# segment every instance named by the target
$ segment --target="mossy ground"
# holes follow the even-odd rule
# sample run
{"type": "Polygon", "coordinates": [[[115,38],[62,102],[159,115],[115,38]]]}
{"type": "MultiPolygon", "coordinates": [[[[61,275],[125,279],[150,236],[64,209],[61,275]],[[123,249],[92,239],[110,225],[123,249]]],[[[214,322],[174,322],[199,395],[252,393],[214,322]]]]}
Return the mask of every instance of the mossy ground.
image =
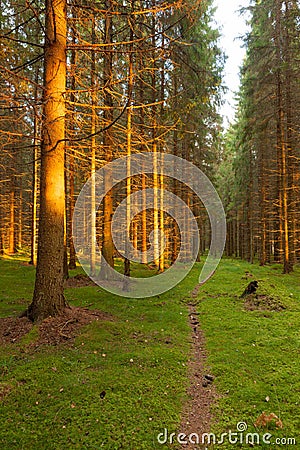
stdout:
{"type": "MultiPolygon", "coordinates": [[[[2,396],[0,431],[2,449],[107,449],[145,450],[164,448],[155,437],[166,428],[171,432],[180,431],[181,413],[188,383],[187,364],[191,348],[187,303],[191,301],[190,293],[196,284],[200,267],[198,263],[187,278],[176,288],[158,297],[143,299],[128,299],[117,297],[95,286],[66,290],[66,296],[71,305],[101,310],[112,315],[115,320],[95,322],[83,328],[72,345],[42,345],[36,348],[30,345],[37,337],[36,327],[20,342],[0,347],[1,369],[0,400],[2,396]]],[[[300,415],[299,411],[300,391],[300,342],[299,338],[300,320],[300,268],[290,275],[282,275],[278,266],[264,268],[238,261],[225,259],[221,263],[214,277],[201,288],[196,299],[200,322],[205,333],[208,353],[208,370],[216,377],[214,382],[220,397],[214,408],[215,421],[211,429],[218,435],[231,429],[235,432],[238,421],[247,423],[249,432],[255,431],[254,422],[263,411],[276,414],[283,421],[283,429],[276,430],[275,425],[270,423],[270,433],[279,438],[294,437],[299,443],[300,415]],[[247,309],[239,296],[252,277],[260,281],[259,293],[279,300],[286,309],[247,309]]],[[[20,260],[7,258],[0,260],[0,317],[19,314],[26,307],[32,295],[34,276],[34,269],[20,260]]],[[[224,443],[211,448],[220,449],[249,448],[249,445],[224,443]]]]}

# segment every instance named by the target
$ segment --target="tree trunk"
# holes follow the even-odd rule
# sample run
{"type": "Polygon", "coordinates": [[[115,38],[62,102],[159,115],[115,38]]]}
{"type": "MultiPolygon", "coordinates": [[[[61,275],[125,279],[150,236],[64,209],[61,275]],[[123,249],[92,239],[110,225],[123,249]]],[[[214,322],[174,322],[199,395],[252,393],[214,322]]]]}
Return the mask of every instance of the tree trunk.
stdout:
{"type": "Polygon", "coordinates": [[[64,281],[63,277],[64,253],[64,221],[65,199],[64,171],[65,103],[64,98],[66,79],[66,0],[46,0],[46,7],[44,77],[43,116],[42,133],[41,160],[40,216],[37,269],[33,299],[27,313],[29,318],[34,321],[40,321],[50,316],[58,315],[66,306],[63,289],[64,281]]]}
{"type": "Polygon", "coordinates": [[[289,222],[288,199],[288,172],[287,147],[285,137],[285,113],[283,108],[282,75],[282,71],[281,67],[282,63],[281,41],[282,37],[281,22],[281,1],[277,1],[276,14],[275,40],[276,44],[277,67],[277,142],[278,152],[279,174],[279,183],[280,209],[279,211],[281,224],[280,226],[283,255],[283,272],[288,274],[291,270],[290,252],[289,241],[289,222]]]}
{"type": "MultiPolygon", "coordinates": [[[[111,0],[106,0],[105,4],[106,6],[105,29],[104,43],[108,45],[108,51],[104,52],[104,67],[103,71],[104,79],[104,103],[105,107],[103,116],[105,121],[103,126],[108,126],[113,120],[113,102],[111,90],[113,63],[113,54],[111,46],[113,33],[111,12],[113,7],[111,0]]],[[[104,177],[105,189],[106,194],[103,200],[103,232],[102,255],[110,267],[114,268],[114,246],[111,231],[111,227],[113,212],[113,191],[109,188],[111,185],[111,176],[108,170],[107,170],[104,177]]],[[[113,144],[114,146],[112,129],[111,127],[104,131],[103,140],[103,147],[105,154],[105,159],[106,163],[112,162],[113,156],[113,144]]],[[[100,278],[106,279],[108,275],[103,264],[100,271],[100,278]]]]}
{"type": "Polygon", "coordinates": [[[4,239],[3,222],[4,217],[3,216],[3,215],[2,197],[4,197],[1,194],[0,199],[1,199],[0,206],[0,255],[4,255],[5,253],[4,239]]]}
{"type": "MultiPolygon", "coordinates": [[[[160,236],[160,240],[159,271],[163,273],[165,266],[165,257],[163,247],[164,249],[164,180],[163,169],[164,165],[163,162],[159,170],[161,170],[160,177],[160,193],[159,218],[160,236]]],[[[165,90],[165,65],[164,60],[162,57],[161,66],[161,72],[160,89],[161,87],[160,96],[161,105],[160,110],[160,117],[163,121],[164,108],[165,90]]],[[[164,35],[162,33],[162,49],[165,45],[164,39],[164,35]]],[[[162,159],[163,157],[163,153],[164,149],[162,143],[161,153],[162,151],[162,159]]]]}
{"type": "MultiPolygon", "coordinates": [[[[127,161],[126,195],[127,199],[126,210],[126,227],[128,236],[126,236],[125,247],[124,272],[124,277],[123,290],[127,291],[129,287],[128,278],[130,275],[130,259],[128,258],[128,254],[129,250],[128,246],[130,239],[130,229],[131,201],[131,159],[130,161],[132,146],[132,101],[133,79],[133,59],[132,44],[130,45],[129,62],[128,87],[128,102],[129,100],[127,111],[127,157],[130,157],[127,161]]],[[[131,16],[129,20],[130,30],[130,41],[133,41],[133,32],[131,16]]]]}
{"type": "MultiPolygon", "coordinates": [[[[151,28],[152,34],[152,54],[153,66],[151,72],[152,101],[153,104],[152,109],[152,152],[154,153],[153,158],[153,188],[154,194],[153,217],[153,240],[154,262],[158,270],[159,268],[159,225],[158,194],[159,182],[157,162],[157,108],[155,104],[157,100],[156,77],[156,72],[157,68],[156,63],[156,56],[155,52],[156,46],[156,22],[155,15],[153,15],[151,28]]],[[[152,0],[152,7],[155,8],[155,0],[152,0]]]]}
{"type": "MultiPolygon", "coordinates": [[[[69,150],[69,198],[68,196],[69,204],[69,219],[67,225],[68,230],[69,256],[69,269],[72,270],[76,269],[76,255],[72,233],[72,222],[75,205],[75,185],[74,174],[75,170],[74,163],[74,150],[72,145],[69,150]]],[[[76,64],[76,54],[74,48],[71,53],[71,66],[72,70],[71,83],[71,93],[70,98],[72,107],[70,128],[71,134],[71,139],[74,138],[74,128],[75,115],[74,111],[75,95],[76,81],[74,73],[74,69],[76,64]]],[[[74,29],[72,29],[72,42],[75,43],[76,41],[74,29]]]]}
{"type": "Polygon", "coordinates": [[[9,198],[10,198],[9,206],[10,210],[9,234],[9,254],[14,254],[17,252],[16,245],[16,239],[15,214],[15,193],[16,195],[15,186],[15,177],[13,174],[12,178],[10,194],[9,198]]]}
{"type": "MultiPolygon", "coordinates": [[[[92,51],[91,60],[91,106],[92,110],[91,115],[91,181],[91,207],[90,211],[91,217],[91,242],[90,265],[90,275],[95,277],[96,271],[96,182],[95,178],[96,168],[96,122],[97,118],[96,111],[96,66],[95,53],[96,52],[92,51]]],[[[95,44],[96,40],[95,29],[95,21],[93,17],[92,22],[92,44],[95,44]]]]}
{"type": "Polygon", "coordinates": [[[17,244],[17,248],[18,250],[22,249],[23,243],[23,199],[22,182],[22,178],[20,181],[19,195],[18,204],[18,229],[17,244]]]}

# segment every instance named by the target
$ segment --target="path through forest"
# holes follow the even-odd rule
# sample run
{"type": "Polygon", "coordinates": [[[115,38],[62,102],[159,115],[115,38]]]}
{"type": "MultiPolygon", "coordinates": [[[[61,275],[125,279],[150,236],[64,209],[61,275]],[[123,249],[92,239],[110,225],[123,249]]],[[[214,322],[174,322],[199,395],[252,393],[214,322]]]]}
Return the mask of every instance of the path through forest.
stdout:
{"type": "MultiPolygon", "coordinates": [[[[201,441],[202,433],[209,433],[211,418],[211,407],[216,398],[216,392],[213,383],[214,378],[211,374],[207,372],[206,361],[207,356],[206,351],[204,334],[201,328],[201,324],[199,318],[199,314],[196,309],[195,303],[192,299],[195,297],[198,290],[197,285],[191,295],[191,300],[188,305],[189,313],[189,324],[191,329],[192,347],[191,356],[188,363],[189,367],[190,386],[188,391],[189,399],[184,409],[179,433],[184,433],[187,437],[193,433],[197,435],[201,441]]],[[[182,447],[188,450],[194,450],[196,445],[189,442],[188,444],[183,444],[182,447]]],[[[192,441],[196,440],[196,435],[192,441]]]]}

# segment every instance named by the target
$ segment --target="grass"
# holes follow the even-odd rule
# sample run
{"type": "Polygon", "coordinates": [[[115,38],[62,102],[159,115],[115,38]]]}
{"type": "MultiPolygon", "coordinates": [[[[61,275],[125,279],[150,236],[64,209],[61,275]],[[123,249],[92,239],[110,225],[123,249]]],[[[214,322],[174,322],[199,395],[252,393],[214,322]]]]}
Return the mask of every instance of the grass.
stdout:
{"type": "MultiPolygon", "coordinates": [[[[31,351],[27,344],[36,338],[36,327],[21,343],[0,348],[2,371],[2,392],[9,392],[4,398],[1,411],[1,449],[100,449],[144,449],[155,448],[155,437],[163,427],[175,428],[180,420],[180,413],[187,386],[187,368],[186,364],[190,346],[186,307],[180,300],[192,287],[195,280],[191,280],[172,293],[148,299],[125,299],[114,296],[96,287],[89,287],[66,290],[66,296],[71,304],[105,311],[114,315],[115,321],[95,322],[84,328],[73,347],[63,346],[55,347],[43,346],[31,351]]],[[[16,261],[0,261],[1,278],[0,290],[4,295],[1,305],[1,316],[14,315],[23,310],[32,293],[34,270],[16,261]]]]}
{"type": "MultiPolygon", "coordinates": [[[[274,444],[276,439],[295,438],[299,446],[300,414],[299,404],[300,400],[300,341],[299,337],[300,321],[300,271],[298,267],[293,274],[282,276],[279,266],[265,267],[251,266],[244,262],[227,260],[219,268],[214,278],[207,283],[199,294],[199,304],[200,320],[206,336],[209,357],[208,362],[216,378],[216,387],[221,396],[214,410],[216,422],[212,428],[217,435],[230,430],[236,433],[238,422],[247,423],[249,433],[260,432],[261,436],[268,430],[272,436],[271,440],[274,444]],[[287,309],[280,311],[246,310],[243,302],[237,294],[241,293],[241,284],[246,284],[245,271],[250,271],[254,279],[260,280],[258,293],[266,294],[282,303],[287,309]],[[260,430],[254,427],[254,423],[263,412],[267,414],[273,413],[283,421],[283,429],[277,430],[274,421],[270,422],[268,429],[260,430]]],[[[226,442],[220,448],[224,449],[245,448],[249,447],[226,442]]],[[[261,442],[259,448],[270,448],[270,446],[261,442]]]]}
{"type": "MultiPolygon", "coordinates": [[[[103,449],[147,450],[165,448],[157,443],[156,436],[166,428],[171,432],[180,430],[180,416],[187,386],[187,363],[190,352],[190,333],[187,323],[189,293],[195,285],[200,268],[198,263],[186,280],[171,291],[149,299],[129,299],[117,297],[97,287],[89,287],[65,290],[70,304],[104,311],[114,315],[114,321],[95,322],[85,327],[73,345],[31,347],[27,345],[38,337],[36,327],[19,343],[0,348],[2,379],[0,383],[0,392],[4,393],[0,418],[0,447],[5,450],[80,449],[103,449]]],[[[263,411],[276,414],[283,421],[283,429],[277,430],[271,423],[269,431],[274,438],[295,437],[299,443],[300,415],[299,411],[300,371],[299,353],[300,305],[299,267],[292,275],[283,276],[277,266],[263,268],[238,261],[223,260],[215,276],[200,289],[196,301],[202,327],[205,333],[209,355],[206,368],[215,375],[215,384],[220,396],[214,408],[215,420],[212,427],[217,436],[229,430],[236,431],[236,423],[243,421],[247,423],[249,432],[255,431],[254,422],[263,411]],[[240,295],[247,282],[245,271],[252,272],[253,278],[260,280],[260,290],[282,303],[287,308],[279,312],[245,310],[240,295]]],[[[34,269],[21,261],[3,258],[0,262],[0,316],[18,315],[30,300],[33,291],[34,269]]],[[[225,440],[224,444],[211,447],[217,449],[249,448],[249,445],[232,445],[225,440]]],[[[261,444],[259,448],[270,448],[270,445],[261,444]]],[[[136,266],[135,274],[141,273],[136,266]]]]}

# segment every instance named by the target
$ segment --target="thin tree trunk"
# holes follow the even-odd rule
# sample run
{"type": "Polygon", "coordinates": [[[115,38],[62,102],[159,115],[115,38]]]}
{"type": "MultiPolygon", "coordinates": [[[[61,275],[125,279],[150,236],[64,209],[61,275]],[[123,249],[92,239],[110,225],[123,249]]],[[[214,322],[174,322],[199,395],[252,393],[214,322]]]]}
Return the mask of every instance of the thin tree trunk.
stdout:
{"type": "MultiPolygon", "coordinates": [[[[174,263],[176,261],[178,254],[178,228],[175,220],[173,218],[172,223],[173,224],[172,229],[173,234],[172,241],[171,263],[174,263]]],[[[177,113],[178,101],[177,99],[178,91],[177,73],[175,73],[174,76],[173,86],[174,94],[174,108],[177,113]]],[[[178,157],[178,132],[176,126],[173,133],[173,154],[178,157]]],[[[179,193],[178,182],[174,177],[173,184],[173,192],[176,197],[179,193]]],[[[174,206],[174,216],[176,216],[175,204],[174,206]]]]}
{"type": "Polygon", "coordinates": [[[287,148],[285,140],[284,118],[282,83],[282,73],[281,69],[282,57],[281,58],[282,49],[281,38],[282,40],[281,19],[281,1],[277,0],[276,9],[275,43],[276,41],[277,69],[277,140],[279,163],[279,170],[280,220],[281,224],[280,226],[283,255],[283,273],[289,273],[291,269],[290,264],[289,232],[288,196],[288,178],[287,155],[287,148]]]}
{"type": "Polygon", "coordinates": [[[4,236],[4,230],[3,232],[4,227],[3,220],[3,212],[2,199],[3,195],[1,193],[0,196],[0,255],[4,255],[5,253],[4,236]]]}
{"type": "Polygon", "coordinates": [[[23,199],[22,182],[22,178],[20,181],[19,195],[18,216],[18,237],[17,241],[18,243],[17,247],[19,250],[22,249],[23,243],[23,199]]]}
{"type": "Polygon", "coordinates": [[[293,271],[293,266],[296,262],[295,253],[296,239],[295,241],[296,229],[296,212],[295,207],[296,199],[294,185],[294,176],[297,170],[297,157],[294,151],[292,109],[292,82],[291,78],[292,72],[291,49],[291,44],[290,29],[291,21],[290,2],[286,0],[285,2],[285,18],[286,22],[285,31],[285,49],[284,53],[285,57],[285,71],[286,101],[286,158],[288,183],[287,194],[288,222],[290,225],[288,230],[289,256],[289,271],[293,271]]]}
{"type": "Polygon", "coordinates": [[[15,239],[16,235],[15,224],[15,207],[16,209],[15,200],[15,177],[13,174],[11,182],[11,186],[9,200],[10,215],[9,228],[9,254],[15,254],[16,252],[16,243],[15,239]]]}
{"type": "MultiPolygon", "coordinates": [[[[153,170],[153,188],[154,192],[153,231],[153,240],[154,258],[154,262],[157,268],[159,268],[159,222],[158,199],[158,178],[157,155],[157,120],[156,115],[157,113],[155,104],[156,100],[156,57],[155,53],[156,43],[156,22],[155,15],[153,15],[152,20],[152,52],[153,66],[151,75],[152,89],[152,100],[153,104],[152,109],[152,152],[154,153],[153,170]]],[[[155,0],[152,0],[152,6],[155,7],[155,0]]]]}
{"type": "MultiPolygon", "coordinates": [[[[128,278],[126,278],[130,276],[130,260],[127,256],[129,251],[128,244],[130,240],[130,231],[131,201],[131,163],[130,156],[131,158],[132,134],[132,102],[133,80],[133,48],[131,43],[129,54],[129,63],[128,86],[128,102],[129,102],[127,110],[127,157],[130,157],[127,161],[127,167],[126,190],[127,203],[126,212],[126,227],[128,235],[126,238],[125,245],[124,276],[124,281],[123,288],[125,292],[129,287],[128,282],[128,278]]],[[[130,41],[133,42],[133,26],[130,16],[129,20],[130,32],[130,41]]]]}
{"type": "Polygon", "coordinates": [[[146,185],[146,174],[142,172],[142,225],[142,263],[145,264],[147,263],[147,254],[146,256],[147,248],[147,210],[146,185]]]}
{"type": "MultiPolygon", "coordinates": [[[[142,189],[142,207],[141,230],[142,238],[141,236],[142,261],[143,265],[147,263],[147,212],[147,196],[146,191],[147,183],[146,174],[142,171],[141,179],[142,189]]],[[[144,143],[145,137],[144,124],[145,126],[145,116],[144,109],[142,106],[140,114],[140,133],[142,142],[141,146],[140,151],[146,150],[144,143]]],[[[143,83],[140,74],[138,94],[139,92],[139,99],[140,105],[144,105],[144,98],[143,83]]],[[[142,61],[140,57],[139,62],[139,72],[142,73],[142,61]]]]}
{"type": "MultiPolygon", "coordinates": [[[[72,229],[72,222],[75,204],[75,184],[74,173],[75,169],[74,162],[74,150],[71,144],[69,151],[69,194],[68,198],[69,204],[69,219],[67,225],[68,230],[67,230],[69,246],[69,269],[72,270],[76,269],[76,255],[73,238],[72,229]]],[[[75,50],[72,50],[71,55],[71,70],[72,74],[71,79],[71,94],[70,96],[72,112],[71,116],[70,131],[72,131],[71,139],[74,138],[74,119],[75,121],[74,112],[74,108],[73,104],[75,101],[75,94],[76,82],[74,73],[76,62],[76,54],[75,50]]],[[[74,44],[76,42],[74,30],[72,28],[72,40],[74,44]]]]}
{"type": "MultiPolygon", "coordinates": [[[[163,167],[163,163],[161,169],[160,167],[161,172],[160,179],[160,217],[159,215],[160,222],[160,246],[159,267],[159,272],[163,272],[165,268],[165,264],[164,245],[164,209],[163,211],[164,205],[164,182],[163,167]]],[[[163,158],[163,153],[162,156],[163,158]]]]}
{"type": "MultiPolygon", "coordinates": [[[[90,265],[90,275],[93,276],[96,274],[96,187],[95,183],[96,161],[96,138],[95,134],[96,128],[96,96],[95,73],[96,68],[95,65],[95,53],[96,52],[92,51],[91,60],[91,98],[92,102],[91,129],[91,195],[91,207],[90,211],[91,217],[91,242],[90,265]]],[[[92,22],[92,43],[95,44],[95,21],[93,17],[92,22]]]]}
{"type": "MultiPolygon", "coordinates": [[[[160,207],[159,216],[160,238],[160,245],[159,268],[159,272],[163,272],[165,267],[164,245],[164,179],[163,170],[164,164],[162,163],[160,170],[160,207]]],[[[161,120],[163,120],[164,106],[163,101],[164,103],[165,87],[165,68],[164,59],[162,59],[161,75],[160,84],[161,91],[160,92],[160,99],[161,103],[160,112],[161,120]]],[[[162,35],[162,48],[164,48],[165,42],[164,35],[162,35]]],[[[161,149],[162,157],[163,159],[163,151],[164,151],[163,147],[161,149]]]]}
{"type": "MultiPolygon", "coordinates": [[[[104,43],[108,45],[108,51],[104,53],[104,102],[105,108],[104,112],[105,126],[108,126],[113,120],[113,104],[111,92],[112,73],[113,67],[112,50],[109,44],[111,44],[113,31],[112,26],[112,17],[111,15],[113,4],[111,0],[106,0],[105,4],[106,6],[105,29],[104,43]]],[[[111,188],[111,175],[107,169],[104,176],[105,190],[106,194],[103,200],[103,233],[102,256],[110,267],[114,268],[114,246],[111,231],[111,226],[113,211],[113,193],[111,188]]],[[[103,141],[103,146],[105,154],[105,160],[107,164],[113,160],[113,133],[111,127],[104,132],[103,141]]],[[[100,278],[106,279],[108,275],[103,264],[100,271],[100,278]]]]}
{"type": "MultiPolygon", "coordinates": [[[[31,217],[31,249],[30,264],[36,266],[37,258],[37,209],[38,187],[38,171],[39,137],[40,133],[38,121],[38,111],[34,108],[33,127],[33,152],[32,175],[32,194],[31,217]]],[[[38,86],[40,75],[40,69],[38,66],[35,71],[35,81],[34,96],[35,104],[39,103],[38,102],[38,86]]]]}

